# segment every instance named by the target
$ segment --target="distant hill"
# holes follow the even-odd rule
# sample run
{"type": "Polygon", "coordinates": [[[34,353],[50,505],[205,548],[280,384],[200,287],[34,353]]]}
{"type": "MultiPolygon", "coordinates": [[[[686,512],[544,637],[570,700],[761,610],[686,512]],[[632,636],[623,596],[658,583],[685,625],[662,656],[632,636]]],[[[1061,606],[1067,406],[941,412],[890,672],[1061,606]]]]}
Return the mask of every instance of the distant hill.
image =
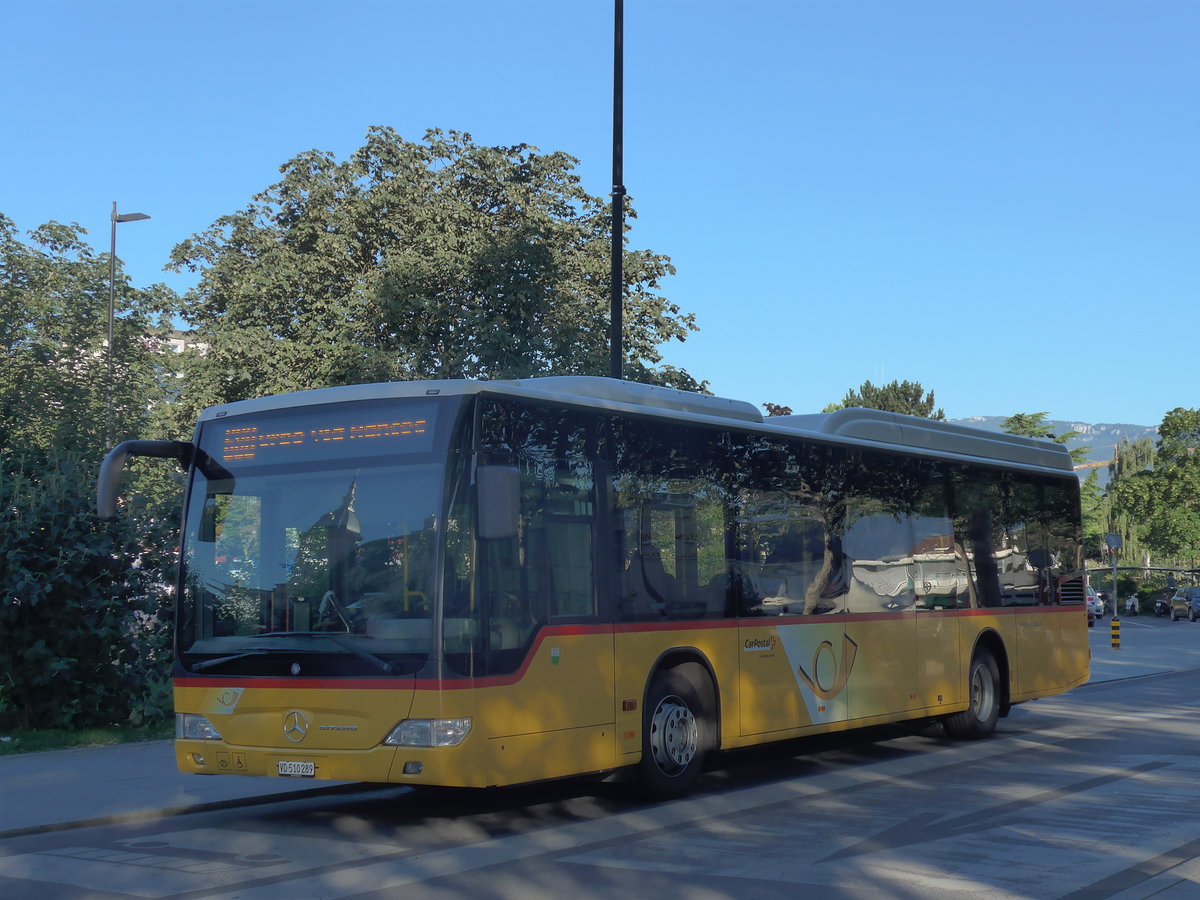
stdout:
{"type": "MultiPolygon", "coordinates": [[[[1126,424],[1092,424],[1059,420],[1046,420],[1051,433],[1058,435],[1073,431],[1079,433],[1066,443],[1068,448],[1084,447],[1089,450],[1088,463],[1106,463],[1114,458],[1115,447],[1123,441],[1131,442],[1147,437],[1157,442],[1158,436],[1158,426],[1146,426],[1126,424]]],[[[995,432],[1002,432],[1006,416],[978,416],[949,420],[957,423],[995,432]]],[[[1102,484],[1107,481],[1107,473],[1105,465],[1100,465],[1100,479],[1102,484]]],[[[1085,477],[1091,469],[1084,469],[1080,471],[1081,477],[1085,477]]]]}

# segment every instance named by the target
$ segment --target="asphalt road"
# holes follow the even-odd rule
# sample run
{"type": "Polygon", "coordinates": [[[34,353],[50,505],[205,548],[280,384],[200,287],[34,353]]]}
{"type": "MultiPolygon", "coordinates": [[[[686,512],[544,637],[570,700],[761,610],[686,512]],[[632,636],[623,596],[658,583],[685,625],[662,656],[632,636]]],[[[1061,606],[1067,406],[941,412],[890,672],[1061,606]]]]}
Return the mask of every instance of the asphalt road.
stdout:
{"type": "MultiPolygon", "coordinates": [[[[1095,681],[1065,696],[1018,707],[990,741],[960,743],[888,729],[843,738],[825,738],[721,756],[693,797],[652,806],[631,800],[615,784],[567,783],[489,792],[421,791],[349,786],[340,793],[292,794],[175,810],[173,815],[97,817],[44,829],[0,829],[0,896],[7,900],[136,897],[220,898],[463,897],[816,897],[831,900],[974,898],[1200,898],[1200,691],[1200,625],[1131,618],[1122,621],[1122,649],[1110,650],[1108,619],[1091,631],[1095,681]]],[[[16,795],[12,782],[2,781],[5,803],[16,795]]],[[[0,759],[0,779],[11,773],[0,759]]]]}

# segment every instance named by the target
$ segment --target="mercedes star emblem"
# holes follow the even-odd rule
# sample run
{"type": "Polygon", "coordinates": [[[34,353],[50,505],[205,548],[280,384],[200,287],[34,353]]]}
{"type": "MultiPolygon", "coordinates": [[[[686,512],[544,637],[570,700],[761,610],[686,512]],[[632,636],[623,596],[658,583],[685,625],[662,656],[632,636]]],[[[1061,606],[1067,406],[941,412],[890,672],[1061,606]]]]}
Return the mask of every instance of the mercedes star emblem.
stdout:
{"type": "Polygon", "coordinates": [[[303,741],[307,734],[309,724],[307,719],[301,712],[293,710],[285,715],[283,723],[283,732],[286,739],[291,742],[296,743],[303,741]]]}

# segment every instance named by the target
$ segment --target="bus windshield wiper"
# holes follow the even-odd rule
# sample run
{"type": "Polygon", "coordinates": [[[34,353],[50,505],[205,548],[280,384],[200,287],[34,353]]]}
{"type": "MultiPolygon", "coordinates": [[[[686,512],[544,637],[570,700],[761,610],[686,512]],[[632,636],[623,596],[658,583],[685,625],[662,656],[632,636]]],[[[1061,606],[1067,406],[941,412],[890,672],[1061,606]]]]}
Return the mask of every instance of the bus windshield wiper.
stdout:
{"type": "Polygon", "coordinates": [[[375,666],[385,673],[390,674],[393,670],[393,665],[377,656],[359,647],[339,634],[332,633],[323,635],[355,655],[375,666]]]}
{"type": "MultiPolygon", "coordinates": [[[[382,671],[390,674],[394,669],[392,664],[369,652],[356,645],[339,633],[300,631],[280,631],[263,633],[260,637],[288,637],[325,638],[331,640],[346,650],[371,664],[382,671]]],[[[253,651],[248,651],[245,655],[252,655],[253,651]]],[[[214,663],[225,660],[213,660],[214,663]]]]}
{"type": "Polygon", "coordinates": [[[201,671],[241,659],[259,655],[263,655],[280,652],[279,648],[255,648],[235,654],[201,661],[197,663],[192,667],[193,671],[201,671]]]}

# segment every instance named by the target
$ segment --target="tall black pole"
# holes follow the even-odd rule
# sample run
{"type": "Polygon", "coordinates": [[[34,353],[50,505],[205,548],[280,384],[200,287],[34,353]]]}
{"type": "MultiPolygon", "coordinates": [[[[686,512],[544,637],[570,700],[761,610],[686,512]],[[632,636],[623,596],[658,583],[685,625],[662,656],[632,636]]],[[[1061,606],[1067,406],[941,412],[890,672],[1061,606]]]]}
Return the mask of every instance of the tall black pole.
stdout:
{"type": "Polygon", "coordinates": [[[113,424],[114,343],[115,272],[117,224],[122,223],[150,219],[145,213],[130,213],[117,215],[117,202],[113,200],[111,216],[111,230],[109,270],[108,325],[106,398],[106,449],[112,449],[114,429],[113,424]]]}
{"type": "Polygon", "coordinates": [[[614,74],[612,228],[610,306],[610,377],[622,380],[623,360],[622,340],[623,328],[623,241],[625,188],[623,184],[623,0],[614,0],[614,74]]]}
{"type": "Polygon", "coordinates": [[[115,300],[115,268],[116,228],[118,221],[117,202],[113,200],[111,216],[111,234],[109,264],[109,289],[107,317],[108,335],[106,350],[107,373],[106,382],[106,415],[105,422],[106,450],[113,449],[113,392],[114,370],[114,322],[115,300]]]}

